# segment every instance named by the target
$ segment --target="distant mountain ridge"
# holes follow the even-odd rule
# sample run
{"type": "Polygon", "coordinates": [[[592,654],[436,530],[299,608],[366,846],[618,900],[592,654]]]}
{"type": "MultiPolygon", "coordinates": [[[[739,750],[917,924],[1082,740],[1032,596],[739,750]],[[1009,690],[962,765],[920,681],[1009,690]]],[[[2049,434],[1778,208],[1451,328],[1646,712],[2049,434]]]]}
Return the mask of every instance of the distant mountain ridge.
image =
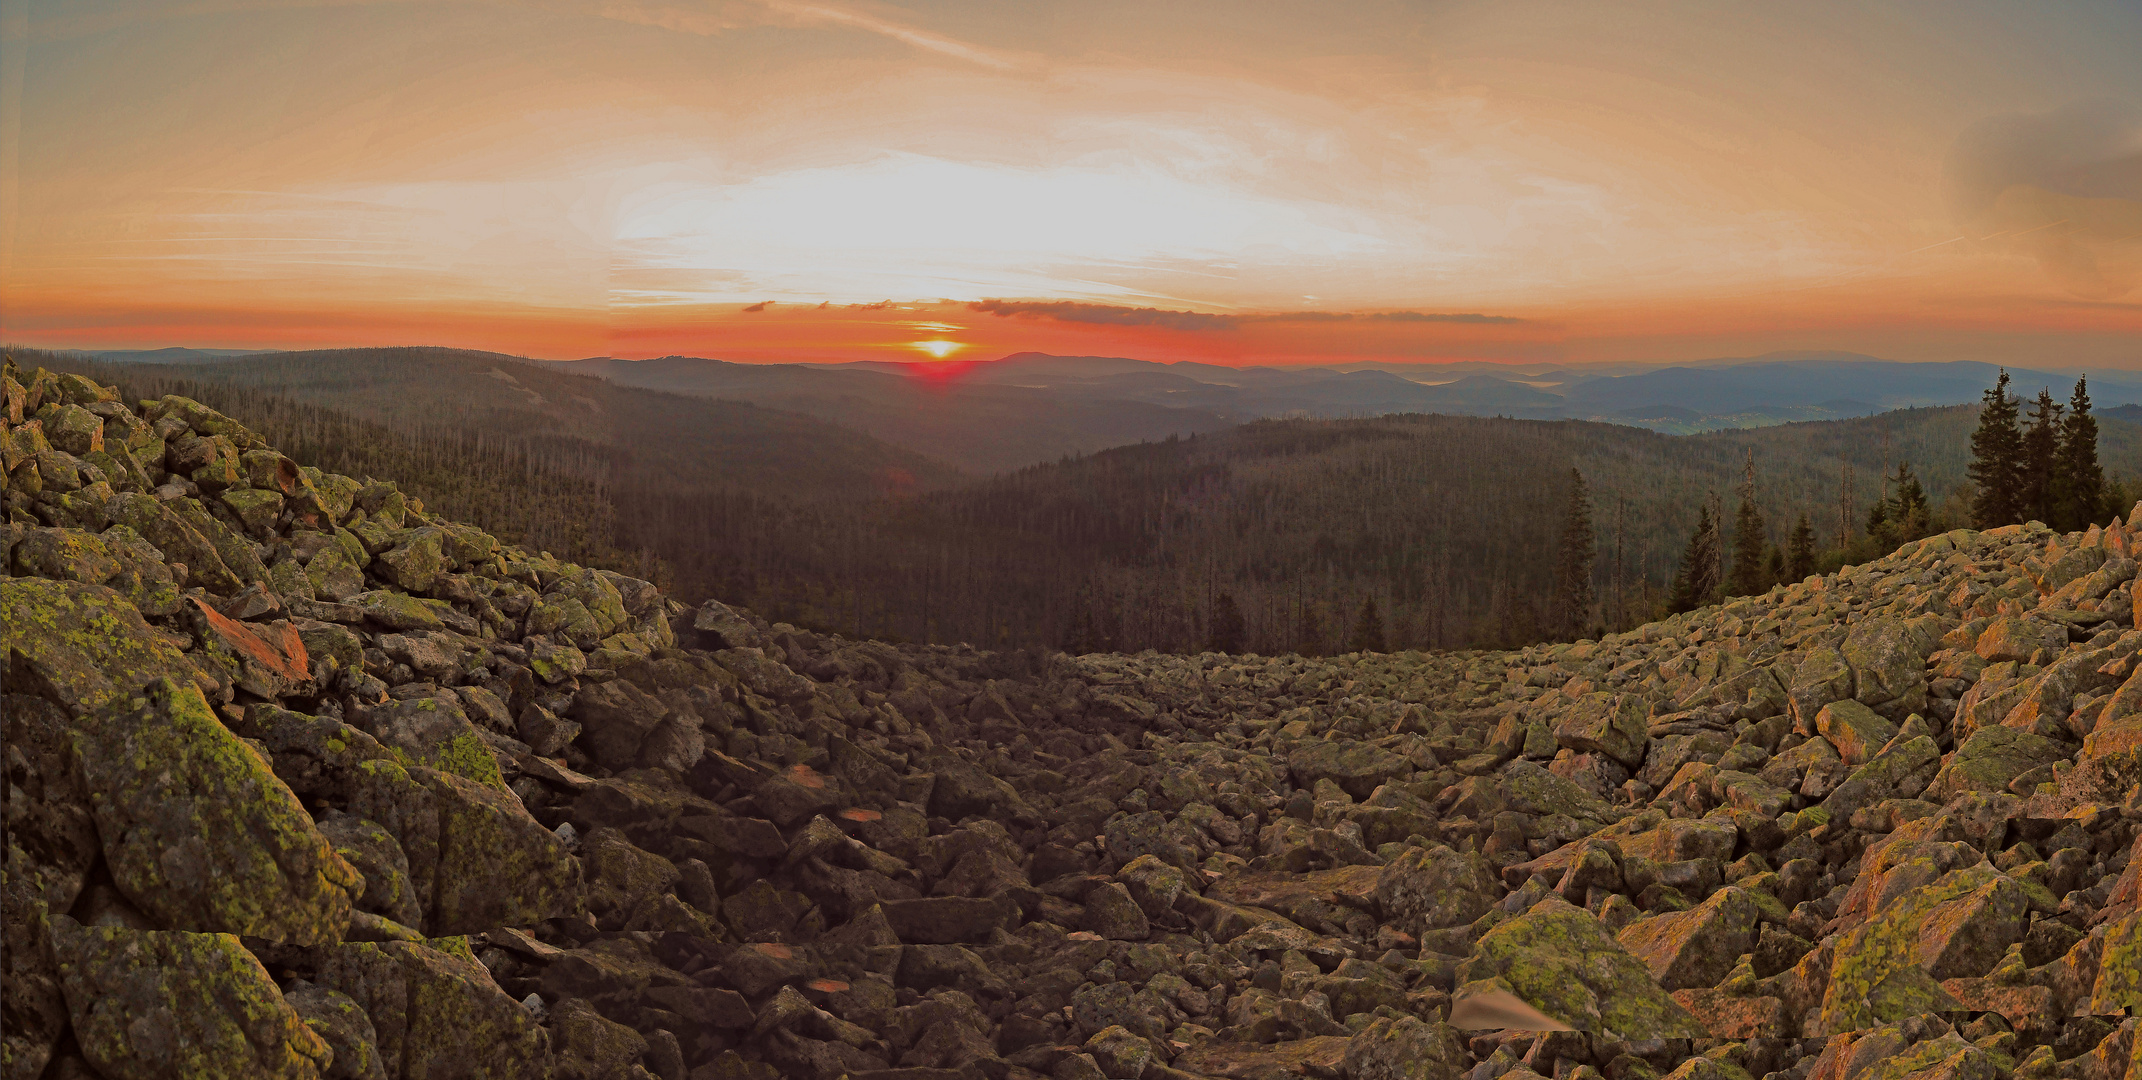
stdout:
{"type": "MultiPolygon", "coordinates": [[[[1122,445],[1211,432],[1266,418],[1360,418],[1407,413],[1591,420],[1681,434],[1862,417],[1893,409],[1975,404],[1998,376],[2000,366],[1974,361],[1907,363],[1844,351],[1792,351],[1673,364],[1618,363],[1605,365],[1369,362],[1313,367],[1229,366],[1191,361],[1161,362],[1125,357],[1058,355],[1028,351],[983,361],[756,364],[680,355],[638,361],[604,357],[552,362],[483,353],[496,359],[593,376],[621,386],[748,402],[838,424],[976,473],[996,473],[1122,445]]],[[[2142,371],[2091,374],[2091,393],[2101,411],[2142,404],[2142,371]]],[[[2014,392],[2030,398],[2043,386],[2066,401],[2077,373],[2009,367],[2014,392]]],[[[228,360],[218,349],[96,354],[107,361],[200,364],[228,360]]]]}

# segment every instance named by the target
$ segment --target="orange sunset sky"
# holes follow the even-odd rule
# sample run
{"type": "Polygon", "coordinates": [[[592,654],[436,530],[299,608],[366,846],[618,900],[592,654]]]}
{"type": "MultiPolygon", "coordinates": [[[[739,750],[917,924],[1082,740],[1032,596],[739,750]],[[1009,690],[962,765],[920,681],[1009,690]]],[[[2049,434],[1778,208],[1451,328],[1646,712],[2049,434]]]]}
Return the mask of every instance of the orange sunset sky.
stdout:
{"type": "Polygon", "coordinates": [[[0,14],[0,339],[66,349],[444,344],[552,358],[689,354],[745,361],[982,358],[1023,350],[1247,363],[1688,360],[1787,349],[1848,349],[1903,360],[1984,360],[2044,367],[2142,367],[2142,5],[2105,2],[1561,0],[1354,2],[1000,0],[895,4],[825,0],[4,0],[0,14]]]}

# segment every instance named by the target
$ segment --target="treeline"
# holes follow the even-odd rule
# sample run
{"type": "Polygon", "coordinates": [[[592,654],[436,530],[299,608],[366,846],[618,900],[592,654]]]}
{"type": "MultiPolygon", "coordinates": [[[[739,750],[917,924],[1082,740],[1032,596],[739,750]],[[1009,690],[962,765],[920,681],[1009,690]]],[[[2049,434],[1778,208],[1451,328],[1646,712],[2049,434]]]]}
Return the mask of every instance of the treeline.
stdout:
{"type": "MultiPolygon", "coordinates": [[[[1681,437],[1600,423],[1442,416],[1263,421],[1204,436],[1130,445],[977,482],[917,454],[811,418],[753,406],[624,387],[507,357],[442,350],[349,350],[171,367],[99,364],[88,358],[17,352],[18,361],[80,371],[141,397],[182,392],[239,417],[308,465],[398,480],[435,510],[555,554],[656,579],[687,602],[715,596],[796,624],[862,636],[1118,650],[1299,652],[1504,646],[1637,624],[1666,609],[1701,516],[1708,513],[1724,581],[1742,569],[1736,537],[1762,535],[1761,573],[1789,575],[1808,560],[1836,563],[1920,525],[1967,519],[1974,407],[1904,410],[1868,418],[1681,437]],[[1713,493],[1746,486],[1751,460],[1760,481],[1729,519],[1713,493]],[[1887,507],[1870,528],[1870,502],[1887,507]]],[[[2129,470],[2142,456],[2142,428],[2107,420],[2101,441],[2107,461],[2129,470]]]]}
{"type": "Polygon", "coordinates": [[[1907,460],[1879,477],[1880,489],[1867,507],[1860,533],[1851,531],[1850,473],[1840,480],[1844,524],[1834,545],[1821,546],[1809,514],[1803,512],[1783,543],[1774,542],[1757,496],[1758,477],[1752,449],[1739,488],[1730,539],[1721,501],[1714,495],[1704,499],[1677,568],[1665,610],[1684,612],[1725,598],[1762,593],[1778,583],[1798,581],[1814,573],[1882,556],[1904,544],[1959,527],[1986,529],[2035,520],[2068,533],[2125,513],[2132,503],[2126,483],[2108,478],[2100,460],[2100,432],[2084,378],[2077,381],[2067,405],[2055,400],[2049,388],[2040,389],[2026,427],[2020,420],[2022,402],[2008,392],[2010,377],[2004,369],[1985,393],[1969,443],[1968,484],[1956,487],[1943,505],[1937,506],[1907,460]]]}

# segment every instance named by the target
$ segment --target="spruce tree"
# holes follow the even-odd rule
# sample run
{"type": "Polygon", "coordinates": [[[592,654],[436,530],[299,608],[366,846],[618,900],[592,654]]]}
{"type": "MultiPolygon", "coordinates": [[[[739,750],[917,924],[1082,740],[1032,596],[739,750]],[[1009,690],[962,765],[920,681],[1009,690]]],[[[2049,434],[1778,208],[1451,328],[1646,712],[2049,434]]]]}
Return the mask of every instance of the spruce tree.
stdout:
{"type": "Polygon", "coordinates": [[[1763,560],[1767,544],[1765,523],[1756,501],[1755,468],[1752,448],[1746,460],[1736,516],[1733,559],[1729,591],[1731,595],[1753,595],[1765,590],[1763,560]]]}
{"type": "Polygon", "coordinates": [[[1893,480],[1895,492],[1890,505],[1890,523],[1897,545],[1926,537],[1932,533],[1931,510],[1923,486],[1912,471],[1908,462],[1900,462],[1893,480]]]}
{"type": "Polygon", "coordinates": [[[1765,565],[1763,589],[1767,591],[1771,586],[1785,582],[1788,569],[1787,557],[1784,549],[1773,544],[1768,549],[1765,565]]]}
{"type": "Polygon", "coordinates": [[[1349,641],[1349,652],[1387,652],[1383,625],[1374,596],[1370,595],[1366,599],[1349,641]]]}
{"type": "Polygon", "coordinates": [[[2057,530],[2065,532],[2080,530],[2124,508],[2108,508],[2103,470],[2098,458],[2098,430],[2084,378],[2076,383],[2061,429],[2053,489],[2053,517],[2047,522],[2057,530]]]}
{"type": "Polygon", "coordinates": [[[1556,623],[1555,632],[1558,636],[1573,639],[1581,636],[1593,606],[1593,577],[1596,549],[1588,488],[1580,472],[1572,467],[1570,490],[1562,539],[1557,563],[1553,611],[1556,623]]]}
{"type": "Polygon", "coordinates": [[[2022,438],[2021,502],[2023,517],[2052,525],[2055,515],[2055,492],[2060,466],[2061,415],[2064,409],[2046,389],[2041,389],[2030,415],[2030,423],[2022,438]]]}
{"type": "Polygon", "coordinates": [[[1223,591],[1215,598],[1210,630],[1210,651],[1226,654],[1242,652],[1246,630],[1244,618],[1231,593],[1223,591]]]}
{"type": "Polygon", "coordinates": [[[2017,400],[2008,394],[2009,374],[2002,368],[1996,386],[1984,393],[1979,424],[1971,439],[1972,460],[1967,473],[1976,486],[1972,501],[1973,524],[1983,530],[2020,522],[2022,508],[2020,503],[2022,436],[2017,424],[2017,400]]]}
{"type": "Polygon", "coordinates": [[[1804,511],[1791,535],[1789,543],[1787,579],[1794,582],[1803,581],[1814,573],[1816,556],[1816,538],[1808,515],[1804,511]]]}
{"type": "Polygon", "coordinates": [[[1324,651],[1322,622],[1314,599],[1304,598],[1301,603],[1297,633],[1298,642],[1296,651],[1304,657],[1321,657],[1324,651]]]}
{"type": "Polygon", "coordinates": [[[1720,541],[1718,525],[1707,500],[1700,510],[1698,523],[1692,533],[1673,586],[1669,601],[1670,610],[1674,613],[1690,611],[1713,602],[1719,584],[1718,575],[1720,541]]]}

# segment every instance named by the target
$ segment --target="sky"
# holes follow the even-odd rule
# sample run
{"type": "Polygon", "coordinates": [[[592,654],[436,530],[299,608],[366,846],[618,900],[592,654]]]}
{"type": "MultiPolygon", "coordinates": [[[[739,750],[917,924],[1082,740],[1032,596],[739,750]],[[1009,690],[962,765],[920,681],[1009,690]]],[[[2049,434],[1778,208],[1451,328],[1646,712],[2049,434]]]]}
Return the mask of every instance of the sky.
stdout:
{"type": "Polygon", "coordinates": [[[2142,4],[2120,0],[1739,3],[1722,0],[1376,0],[1372,2],[969,0],[891,4],[832,0],[0,0],[0,340],[66,348],[273,348],[437,344],[545,357],[697,355],[744,361],[977,359],[1022,350],[1229,363],[1684,361],[1782,350],[1843,349],[1898,359],[2142,369],[2142,4]]]}

